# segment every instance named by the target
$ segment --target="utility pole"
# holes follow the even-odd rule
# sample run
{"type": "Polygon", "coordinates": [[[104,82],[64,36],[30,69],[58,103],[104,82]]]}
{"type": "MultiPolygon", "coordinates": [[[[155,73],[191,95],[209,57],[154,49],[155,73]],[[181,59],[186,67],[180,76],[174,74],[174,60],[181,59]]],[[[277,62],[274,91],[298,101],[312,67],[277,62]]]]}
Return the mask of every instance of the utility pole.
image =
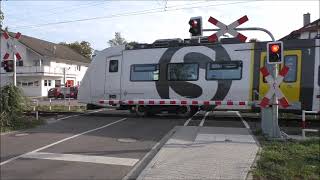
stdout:
{"type": "MultiPolygon", "coordinates": [[[[2,56],[2,21],[4,20],[0,19],[0,62],[2,62],[3,61],[2,56]]],[[[0,12],[2,16],[2,5],[1,7],[2,3],[2,0],[0,0],[0,12]]],[[[0,86],[1,84],[1,74],[0,76],[0,86]]]]}
{"type": "MultiPolygon", "coordinates": [[[[17,85],[16,78],[16,68],[17,70],[16,65],[17,60],[16,62],[16,57],[13,51],[13,64],[14,62],[13,69],[13,85],[16,86],[17,85]]],[[[16,46],[14,43],[13,46],[16,46]]]]}
{"type": "Polygon", "coordinates": [[[63,67],[63,84],[65,88],[66,78],[66,69],[67,68],[63,67]]]}

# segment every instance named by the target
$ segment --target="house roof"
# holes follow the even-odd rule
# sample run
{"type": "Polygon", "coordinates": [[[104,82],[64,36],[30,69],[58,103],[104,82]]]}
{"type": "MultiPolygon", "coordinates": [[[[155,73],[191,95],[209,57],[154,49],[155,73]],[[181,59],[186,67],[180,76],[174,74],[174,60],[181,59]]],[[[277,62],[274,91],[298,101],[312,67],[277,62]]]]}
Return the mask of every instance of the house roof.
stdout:
{"type": "Polygon", "coordinates": [[[306,32],[317,32],[320,28],[320,18],[308,24],[297,30],[292,31],[291,33],[280,39],[280,40],[295,39],[299,37],[301,33],[306,32]]]}
{"type": "MultiPolygon", "coordinates": [[[[90,60],[79,53],[68,47],[63,45],[57,44],[39,39],[32,37],[24,35],[21,35],[19,42],[23,44],[37,53],[43,56],[45,56],[62,59],[70,61],[85,63],[90,63],[90,60]]],[[[9,32],[10,36],[14,37],[16,33],[9,32]]]]}

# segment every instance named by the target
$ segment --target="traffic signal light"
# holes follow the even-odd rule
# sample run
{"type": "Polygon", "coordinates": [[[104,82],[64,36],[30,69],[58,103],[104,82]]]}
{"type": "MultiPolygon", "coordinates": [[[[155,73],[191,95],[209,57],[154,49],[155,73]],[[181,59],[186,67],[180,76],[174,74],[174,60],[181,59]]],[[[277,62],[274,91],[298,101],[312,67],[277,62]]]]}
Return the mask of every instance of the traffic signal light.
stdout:
{"type": "Polygon", "coordinates": [[[191,33],[191,37],[198,37],[202,36],[202,17],[192,17],[189,21],[190,28],[189,31],[191,33]]]}
{"type": "Polygon", "coordinates": [[[12,60],[6,60],[2,62],[4,70],[7,72],[13,72],[14,65],[14,61],[12,60]]]}
{"type": "Polygon", "coordinates": [[[267,60],[268,64],[281,64],[283,61],[283,43],[282,41],[278,41],[276,42],[271,42],[267,43],[267,60]]]}

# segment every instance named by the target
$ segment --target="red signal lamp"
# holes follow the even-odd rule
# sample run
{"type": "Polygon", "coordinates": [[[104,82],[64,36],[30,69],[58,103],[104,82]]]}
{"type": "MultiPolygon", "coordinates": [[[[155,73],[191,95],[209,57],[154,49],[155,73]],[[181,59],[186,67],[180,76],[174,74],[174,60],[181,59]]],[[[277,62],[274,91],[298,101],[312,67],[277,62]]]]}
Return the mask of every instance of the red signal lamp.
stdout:
{"type": "Polygon", "coordinates": [[[198,23],[196,20],[193,20],[192,23],[192,25],[190,25],[194,28],[197,27],[198,23]]]}
{"type": "Polygon", "coordinates": [[[278,52],[280,48],[279,45],[275,44],[274,43],[271,47],[271,50],[273,53],[277,53],[278,52]]]}

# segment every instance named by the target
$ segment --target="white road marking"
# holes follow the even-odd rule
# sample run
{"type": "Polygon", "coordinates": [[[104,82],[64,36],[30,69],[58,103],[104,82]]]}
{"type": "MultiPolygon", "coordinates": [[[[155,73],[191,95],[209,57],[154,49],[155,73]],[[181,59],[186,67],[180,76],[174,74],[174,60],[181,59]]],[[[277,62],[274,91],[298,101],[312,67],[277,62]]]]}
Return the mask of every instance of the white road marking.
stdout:
{"type": "Polygon", "coordinates": [[[68,161],[79,162],[85,162],[103,164],[114,165],[133,166],[139,161],[139,159],[125,158],[112,157],[100,156],[87,155],[71,154],[60,154],[56,153],[38,152],[33,152],[22,155],[22,158],[43,159],[52,160],[68,161]]]}
{"type": "Polygon", "coordinates": [[[210,112],[209,111],[207,112],[206,113],[201,122],[201,123],[198,125],[202,127],[204,123],[206,118],[210,112]]]}
{"type": "Polygon", "coordinates": [[[184,126],[187,126],[190,121],[191,121],[193,117],[199,113],[201,111],[199,111],[197,112],[184,123],[184,126]]]}
{"type": "Polygon", "coordinates": [[[105,109],[100,109],[98,110],[92,111],[81,114],[72,115],[60,118],[53,121],[49,122],[49,124],[58,122],[59,121],[73,117],[75,117],[83,115],[90,114],[102,111],[105,111],[105,109]]]}
{"type": "Polygon", "coordinates": [[[240,111],[235,111],[235,112],[239,117],[244,125],[247,129],[250,129],[250,127],[248,123],[244,120],[239,112],[240,111]]]}
{"type": "Polygon", "coordinates": [[[55,145],[66,141],[77,137],[91,132],[105,128],[112,125],[123,121],[127,119],[128,118],[125,118],[118,120],[114,122],[110,123],[100,127],[83,132],[72,136],[58,141],[42,147],[27,153],[14,157],[0,163],[0,167],[1,166],[5,164],[15,160],[29,153],[32,153],[43,150],[44,149],[48,148],[55,145]]]}

